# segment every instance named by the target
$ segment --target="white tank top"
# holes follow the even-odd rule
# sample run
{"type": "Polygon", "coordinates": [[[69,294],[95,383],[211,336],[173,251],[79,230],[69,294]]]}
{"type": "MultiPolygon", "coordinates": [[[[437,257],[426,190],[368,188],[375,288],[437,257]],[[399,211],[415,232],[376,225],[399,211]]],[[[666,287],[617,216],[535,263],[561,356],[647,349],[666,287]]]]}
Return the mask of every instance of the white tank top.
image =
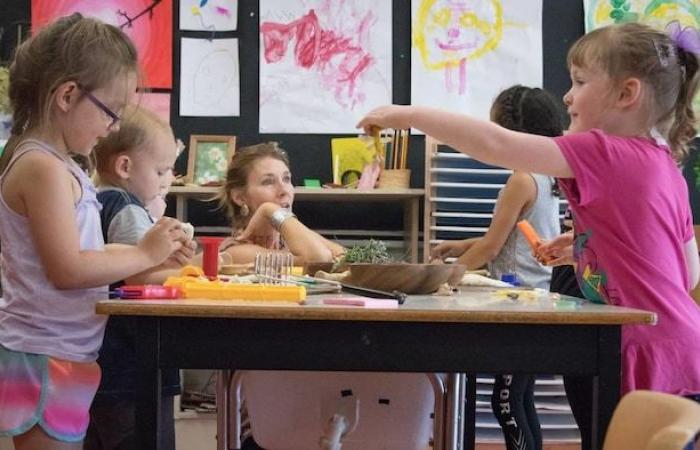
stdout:
{"type": "MultiPolygon", "coordinates": [[[[489,264],[489,270],[492,276],[499,279],[504,273],[514,273],[523,284],[528,286],[548,289],[550,284],[552,268],[540,264],[532,255],[530,246],[520,231],[515,227],[500,252],[489,264]]],[[[552,239],[560,233],[559,212],[559,198],[552,193],[553,178],[537,174],[530,174],[536,183],[537,193],[535,200],[529,209],[520,215],[519,220],[527,219],[543,240],[552,239]]]]}
{"type": "MultiPolygon", "coordinates": [[[[106,317],[95,314],[95,305],[98,300],[108,298],[108,287],[84,289],[59,290],[49,281],[34,244],[30,237],[28,220],[8,207],[0,192],[0,240],[2,244],[2,281],[4,298],[0,298],[0,344],[11,350],[46,355],[70,361],[85,362],[95,361],[103,339],[106,317]]],[[[18,145],[5,173],[7,173],[18,158],[31,151],[38,151],[54,155],[65,163],[67,168],[81,184],[82,196],[74,208],[79,231],[81,250],[102,250],[104,246],[100,222],[100,207],[93,184],[73,160],[67,160],[45,143],[34,140],[25,140],[18,145]]],[[[4,178],[0,177],[0,187],[4,178]]]]}

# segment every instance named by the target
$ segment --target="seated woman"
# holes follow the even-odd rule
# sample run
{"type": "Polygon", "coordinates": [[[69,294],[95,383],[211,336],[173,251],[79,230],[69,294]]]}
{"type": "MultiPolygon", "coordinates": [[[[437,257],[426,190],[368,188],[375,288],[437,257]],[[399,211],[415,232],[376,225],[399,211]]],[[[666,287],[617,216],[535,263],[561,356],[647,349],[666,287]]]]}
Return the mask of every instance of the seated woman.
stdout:
{"type": "Polygon", "coordinates": [[[219,251],[227,253],[235,265],[254,262],[256,254],[274,251],[286,251],[294,255],[294,264],[298,265],[307,262],[330,262],[344,253],[345,249],[341,246],[328,240],[308,228],[291,212],[294,199],[294,188],[292,184],[288,156],[273,143],[268,143],[242,148],[235,153],[228,170],[225,183],[220,194],[220,202],[226,209],[232,220],[232,236],[222,243],[219,251]]]}
{"type": "MultiPolygon", "coordinates": [[[[316,420],[288,423],[288,419],[306,415],[291,415],[278,412],[292,405],[295,410],[318,416],[324,404],[339,406],[324,401],[330,392],[339,393],[342,389],[349,388],[354,398],[391,398],[391,405],[378,404],[375,400],[362,402],[359,413],[362,418],[350,440],[371,441],[397,438],[375,423],[391,423],[392,418],[401,417],[406,429],[401,433],[409,438],[426,435],[424,449],[428,444],[432,423],[430,416],[434,406],[434,389],[429,376],[421,374],[394,374],[343,372],[323,372],[245,371],[243,386],[249,397],[243,399],[241,407],[241,437],[243,450],[261,449],[259,445],[275,448],[275,439],[283,438],[288,446],[296,448],[315,448],[324,429],[316,429],[322,422],[316,420]],[[270,422],[263,420],[260,411],[274,410],[274,430],[270,430],[270,422]],[[256,442],[252,439],[248,416],[253,420],[256,442]],[[287,389],[294,385],[294,393],[287,389]]],[[[257,254],[278,251],[290,252],[293,256],[295,265],[311,262],[330,262],[344,253],[345,249],[306,227],[291,212],[294,196],[288,159],[285,153],[273,144],[263,144],[241,149],[235,153],[228,170],[225,184],[220,195],[221,204],[226,207],[232,219],[232,236],[221,243],[220,251],[230,255],[232,262],[238,264],[254,262],[257,254]]]]}
{"type": "MultiPolygon", "coordinates": [[[[236,151],[228,169],[226,179],[219,196],[220,203],[226,210],[232,221],[232,236],[223,241],[219,250],[223,260],[228,255],[234,264],[253,263],[257,254],[278,251],[290,252],[293,256],[295,266],[308,262],[330,262],[344,253],[345,249],[341,246],[330,241],[308,228],[291,212],[294,198],[294,188],[292,184],[288,158],[285,152],[274,143],[267,143],[242,148],[236,151]]],[[[252,450],[259,448],[252,438],[248,424],[246,409],[243,405],[241,418],[243,449],[252,450]]]]}

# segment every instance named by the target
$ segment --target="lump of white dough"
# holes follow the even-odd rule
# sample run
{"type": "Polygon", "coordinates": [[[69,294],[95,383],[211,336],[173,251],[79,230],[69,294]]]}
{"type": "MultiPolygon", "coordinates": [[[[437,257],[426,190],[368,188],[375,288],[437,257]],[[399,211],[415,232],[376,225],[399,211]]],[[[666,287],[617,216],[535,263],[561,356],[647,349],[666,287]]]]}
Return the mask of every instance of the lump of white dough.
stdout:
{"type": "Polygon", "coordinates": [[[194,237],[194,226],[190,223],[181,223],[181,228],[186,235],[189,240],[192,240],[194,237]]]}

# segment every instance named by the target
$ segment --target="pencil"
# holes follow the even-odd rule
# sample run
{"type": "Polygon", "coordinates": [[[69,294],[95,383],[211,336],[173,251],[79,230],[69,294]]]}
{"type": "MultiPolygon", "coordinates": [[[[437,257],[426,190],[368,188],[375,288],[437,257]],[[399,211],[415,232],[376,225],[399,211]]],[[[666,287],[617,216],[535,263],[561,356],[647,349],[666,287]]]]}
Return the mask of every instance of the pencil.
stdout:
{"type": "Polygon", "coordinates": [[[393,145],[392,159],[389,163],[387,168],[389,169],[393,169],[394,161],[398,154],[399,148],[398,150],[399,136],[396,129],[393,130],[394,135],[393,133],[392,147],[393,145]]]}
{"type": "Polygon", "coordinates": [[[407,156],[409,145],[410,129],[406,129],[405,131],[405,135],[404,148],[402,154],[402,158],[401,167],[402,169],[406,169],[407,161],[407,156]]]}
{"type": "Polygon", "coordinates": [[[400,138],[399,147],[398,157],[394,165],[394,169],[399,169],[400,163],[402,159],[402,154],[404,147],[404,140],[405,138],[403,130],[399,130],[399,134],[400,138]]]}
{"type": "Polygon", "coordinates": [[[375,151],[375,158],[382,158],[383,148],[380,135],[381,131],[379,127],[375,127],[373,131],[373,135],[375,151]]]}

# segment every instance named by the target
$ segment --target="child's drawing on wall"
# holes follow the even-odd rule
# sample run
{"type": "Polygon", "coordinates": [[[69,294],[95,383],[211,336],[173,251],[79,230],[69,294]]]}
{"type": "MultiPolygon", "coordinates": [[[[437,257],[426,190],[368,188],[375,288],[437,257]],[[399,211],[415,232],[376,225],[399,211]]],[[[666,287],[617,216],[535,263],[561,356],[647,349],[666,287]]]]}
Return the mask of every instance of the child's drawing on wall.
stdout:
{"type": "Polygon", "coordinates": [[[180,116],[240,116],[240,80],[239,71],[238,40],[234,38],[215,39],[211,40],[205,39],[183,38],[181,42],[180,101],[180,116]]]}
{"type": "Polygon", "coordinates": [[[381,103],[380,99],[391,100],[391,3],[365,0],[330,1],[326,0],[260,0],[260,132],[273,132],[352,133],[356,122],[362,112],[381,103]]]}
{"type": "Polygon", "coordinates": [[[237,29],[238,4],[240,0],[180,0],[180,30],[206,31],[231,31],[237,29]]]}
{"type": "Polygon", "coordinates": [[[168,89],[172,87],[172,30],[173,0],[104,0],[96,1],[74,0],[31,0],[31,17],[32,29],[35,33],[44,26],[60,17],[79,12],[85,16],[96,18],[104,22],[121,28],[130,38],[137,48],[139,56],[139,64],[144,77],[141,82],[144,87],[168,89]]]}
{"type": "Polygon", "coordinates": [[[505,88],[519,83],[534,86],[542,86],[542,0],[524,2],[520,0],[412,0],[412,43],[411,104],[440,107],[487,118],[493,98],[505,88]]]}
{"type": "Polygon", "coordinates": [[[423,63],[427,68],[444,72],[446,90],[450,92],[465,93],[468,61],[480,58],[485,54],[492,51],[499,45],[503,31],[503,14],[501,2],[497,0],[478,2],[466,0],[422,0],[419,7],[414,30],[414,42],[423,63]]]}
{"type": "Polygon", "coordinates": [[[632,22],[641,22],[659,29],[664,29],[669,22],[678,21],[682,27],[692,26],[696,28],[700,27],[700,4],[695,0],[584,0],[584,6],[587,32],[599,27],[615,23],[632,22]]]}

